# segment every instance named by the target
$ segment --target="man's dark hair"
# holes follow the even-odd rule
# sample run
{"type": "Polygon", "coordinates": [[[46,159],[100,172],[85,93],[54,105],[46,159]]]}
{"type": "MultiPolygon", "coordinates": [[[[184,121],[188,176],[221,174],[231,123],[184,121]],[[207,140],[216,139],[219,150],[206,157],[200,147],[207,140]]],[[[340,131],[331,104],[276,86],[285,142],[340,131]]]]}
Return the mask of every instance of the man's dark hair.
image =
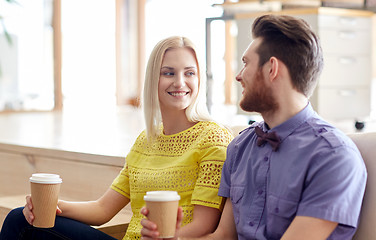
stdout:
{"type": "Polygon", "coordinates": [[[311,28],[304,20],[289,16],[281,15],[264,15],[255,20],[252,27],[252,32],[253,38],[261,38],[262,42],[257,51],[259,58],[259,67],[263,66],[271,57],[275,57],[283,62],[287,67],[291,77],[292,83],[295,89],[308,97],[310,97],[316,85],[319,76],[323,67],[323,58],[321,46],[318,38],[311,28]]]}

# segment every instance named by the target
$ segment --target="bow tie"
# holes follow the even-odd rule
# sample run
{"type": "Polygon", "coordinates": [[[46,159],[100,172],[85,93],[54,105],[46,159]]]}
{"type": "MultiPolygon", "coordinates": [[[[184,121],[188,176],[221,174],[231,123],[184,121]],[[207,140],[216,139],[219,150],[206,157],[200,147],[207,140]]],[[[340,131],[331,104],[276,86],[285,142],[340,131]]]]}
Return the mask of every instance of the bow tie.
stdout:
{"type": "Polygon", "coordinates": [[[265,133],[260,127],[256,126],[255,128],[255,132],[257,135],[258,136],[257,141],[257,145],[260,146],[266,143],[267,141],[272,147],[273,151],[277,151],[281,141],[278,135],[274,131],[265,133]]]}

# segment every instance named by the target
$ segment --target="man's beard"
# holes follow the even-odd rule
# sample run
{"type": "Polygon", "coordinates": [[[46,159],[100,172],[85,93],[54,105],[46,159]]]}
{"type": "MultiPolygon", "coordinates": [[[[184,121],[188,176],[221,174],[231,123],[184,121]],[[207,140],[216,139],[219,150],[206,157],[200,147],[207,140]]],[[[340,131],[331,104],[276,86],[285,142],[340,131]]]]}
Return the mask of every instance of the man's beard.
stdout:
{"type": "Polygon", "coordinates": [[[270,112],[275,112],[278,108],[278,104],[275,99],[273,94],[272,89],[265,84],[265,80],[260,69],[256,74],[253,80],[253,83],[250,87],[248,84],[247,88],[252,87],[252,89],[245,89],[243,97],[240,102],[240,106],[244,111],[251,112],[265,113],[270,112]]]}

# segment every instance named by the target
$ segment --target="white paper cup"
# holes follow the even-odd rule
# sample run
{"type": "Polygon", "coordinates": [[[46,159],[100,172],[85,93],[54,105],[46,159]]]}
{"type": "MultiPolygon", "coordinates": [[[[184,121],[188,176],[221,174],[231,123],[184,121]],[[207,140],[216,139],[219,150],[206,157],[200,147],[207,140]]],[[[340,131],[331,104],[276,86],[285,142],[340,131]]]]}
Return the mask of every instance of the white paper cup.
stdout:
{"type": "Polygon", "coordinates": [[[170,238],[175,236],[176,225],[177,219],[177,211],[179,203],[180,197],[175,191],[150,191],[152,192],[147,192],[144,198],[147,207],[149,211],[148,218],[151,221],[157,224],[157,229],[160,234],[159,238],[170,238]]]}
{"type": "Polygon", "coordinates": [[[33,224],[34,227],[45,228],[49,228],[54,227],[55,223],[56,213],[58,198],[60,187],[62,180],[59,175],[55,174],[43,173],[35,173],[30,177],[31,195],[32,198],[34,219],[33,224]]]}

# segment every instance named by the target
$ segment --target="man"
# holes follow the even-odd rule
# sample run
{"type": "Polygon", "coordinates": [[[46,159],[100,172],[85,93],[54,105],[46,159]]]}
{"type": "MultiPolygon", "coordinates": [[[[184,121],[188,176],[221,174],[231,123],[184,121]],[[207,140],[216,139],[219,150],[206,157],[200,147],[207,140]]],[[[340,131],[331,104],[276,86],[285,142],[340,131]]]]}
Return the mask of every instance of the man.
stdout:
{"type": "MultiPolygon", "coordinates": [[[[243,55],[244,66],[236,78],[242,84],[243,90],[240,106],[246,111],[260,112],[265,122],[255,123],[240,133],[228,146],[226,161],[223,167],[219,195],[226,198],[224,209],[217,230],[204,239],[330,239],[341,240],[352,239],[357,227],[367,176],[365,166],[360,154],[353,142],[341,132],[326,122],[315,113],[308,99],[312,94],[323,65],[322,51],[318,39],[307,24],[302,20],[288,16],[266,15],[256,19],[252,27],[253,40],[243,55]]],[[[158,235],[157,225],[144,219],[142,233],[145,238],[158,235]]],[[[147,209],[142,211],[147,216],[147,209]]]]}

